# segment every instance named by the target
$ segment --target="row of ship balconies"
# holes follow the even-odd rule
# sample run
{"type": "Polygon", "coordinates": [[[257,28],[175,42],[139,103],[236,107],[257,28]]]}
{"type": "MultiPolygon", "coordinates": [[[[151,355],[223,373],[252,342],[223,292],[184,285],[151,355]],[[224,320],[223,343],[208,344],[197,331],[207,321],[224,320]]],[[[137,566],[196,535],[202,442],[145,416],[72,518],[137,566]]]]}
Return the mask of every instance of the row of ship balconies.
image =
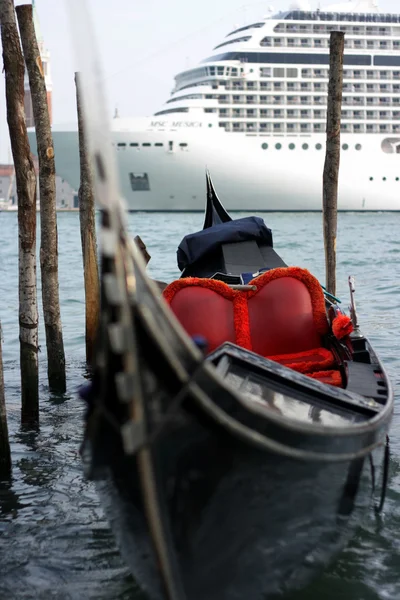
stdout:
{"type": "Polygon", "coordinates": [[[334,24],[312,23],[280,23],[274,27],[274,33],[282,33],[303,34],[316,33],[325,35],[329,34],[333,31],[343,31],[346,35],[361,36],[394,36],[396,37],[400,35],[400,29],[398,26],[368,25],[354,25],[334,24]]]}
{"type": "MultiPolygon", "coordinates": [[[[280,119],[284,118],[289,119],[315,119],[326,120],[326,111],[319,109],[310,110],[304,109],[274,109],[220,109],[214,112],[221,118],[265,118],[280,119]]],[[[342,110],[341,117],[344,120],[350,119],[353,120],[400,120],[400,110],[387,110],[383,111],[377,110],[342,110]]]]}
{"type": "MultiPolygon", "coordinates": [[[[327,96],[299,95],[234,95],[230,96],[220,95],[218,99],[218,104],[229,105],[245,104],[250,105],[327,105],[327,96]]],[[[342,105],[369,106],[400,106],[400,95],[384,96],[357,96],[343,95],[342,100],[342,105]]],[[[206,111],[211,112],[213,108],[211,105],[206,111]]]]}
{"type": "MultiPolygon", "coordinates": [[[[319,133],[325,133],[326,127],[325,123],[287,122],[258,122],[250,121],[246,122],[236,121],[219,121],[219,127],[231,132],[259,133],[290,134],[300,133],[304,134],[319,133]]],[[[344,133],[367,133],[396,134],[400,134],[400,124],[380,123],[341,123],[341,131],[344,133]]]]}
{"type": "MultiPolygon", "coordinates": [[[[261,87],[250,86],[246,88],[237,86],[231,87],[229,91],[265,91],[282,91],[293,92],[297,91],[304,92],[328,92],[328,83],[322,82],[312,82],[306,81],[298,82],[278,81],[265,82],[269,85],[261,87]]],[[[343,82],[343,92],[372,93],[400,93],[400,83],[367,83],[365,82],[361,83],[343,82]]],[[[225,94],[220,94],[220,100],[226,100],[225,94]]]]}
{"type": "MultiPolygon", "coordinates": [[[[246,72],[243,66],[240,74],[232,74],[233,68],[228,66],[216,68],[212,66],[207,68],[206,73],[198,73],[199,79],[203,79],[204,75],[212,77],[228,77],[228,79],[219,81],[215,79],[205,80],[218,85],[229,85],[238,86],[257,81],[257,75],[261,78],[286,78],[291,80],[299,78],[309,78],[328,79],[330,69],[322,67],[312,68],[306,67],[300,68],[291,66],[286,68],[281,66],[271,67],[260,67],[259,70],[248,62],[246,72]]],[[[343,73],[343,79],[372,80],[400,80],[400,69],[366,69],[358,68],[354,69],[344,68],[343,73]]]]}
{"type": "MultiPolygon", "coordinates": [[[[260,42],[260,47],[289,48],[329,48],[329,37],[322,38],[320,37],[309,37],[305,38],[299,37],[294,38],[290,37],[265,37],[260,42]]],[[[345,49],[364,50],[372,50],[393,51],[400,49],[400,40],[380,39],[345,39],[344,44],[345,49]]]]}
{"type": "MultiPolygon", "coordinates": [[[[274,81],[265,81],[265,79],[287,79],[289,83],[297,84],[296,79],[317,79],[328,80],[329,72],[328,68],[324,68],[270,67],[257,68],[247,64],[247,72],[241,67],[241,76],[231,74],[233,67],[221,67],[221,72],[217,72],[216,67],[208,67],[205,71],[189,77],[185,74],[176,77],[176,86],[174,92],[194,87],[209,85],[214,89],[222,87],[228,90],[263,89],[269,89],[274,81]],[[217,79],[224,77],[227,79],[217,79]]],[[[378,69],[343,69],[343,80],[370,81],[400,81],[400,70],[378,69]]]]}

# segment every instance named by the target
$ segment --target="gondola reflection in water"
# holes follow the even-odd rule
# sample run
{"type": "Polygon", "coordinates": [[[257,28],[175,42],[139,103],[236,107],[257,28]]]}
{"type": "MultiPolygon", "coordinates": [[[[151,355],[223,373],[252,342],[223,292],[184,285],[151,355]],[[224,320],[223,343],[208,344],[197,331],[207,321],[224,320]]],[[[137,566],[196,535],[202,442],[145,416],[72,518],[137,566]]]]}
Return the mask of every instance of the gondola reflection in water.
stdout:
{"type": "Polygon", "coordinates": [[[91,389],[85,394],[88,403],[85,438],[82,450],[88,476],[96,480],[101,497],[123,555],[139,585],[151,599],[198,600],[259,600],[301,587],[322,570],[352,534],[366,511],[383,506],[388,460],[387,434],[393,412],[393,393],[384,367],[358,326],[354,302],[351,319],[339,311],[337,302],[326,294],[317,280],[306,269],[286,266],[273,247],[272,234],[261,219],[254,217],[232,220],[221,205],[207,173],[207,207],[203,231],[184,237],[177,252],[182,276],[161,291],[146,274],[143,256],[122,227],[116,236],[106,209],[102,215],[102,303],[100,333],[91,389]]]}

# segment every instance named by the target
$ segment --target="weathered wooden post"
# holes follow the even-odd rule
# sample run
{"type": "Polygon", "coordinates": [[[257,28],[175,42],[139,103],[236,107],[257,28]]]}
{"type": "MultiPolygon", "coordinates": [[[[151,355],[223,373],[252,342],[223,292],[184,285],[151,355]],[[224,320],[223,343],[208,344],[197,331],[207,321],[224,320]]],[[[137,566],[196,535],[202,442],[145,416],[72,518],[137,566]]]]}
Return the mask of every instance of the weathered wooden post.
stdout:
{"type": "Polygon", "coordinates": [[[343,73],[344,32],[335,31],[330,34],[330,61],[328,95],[326,137],[326,152],[323,176],[323,221],[326,269],[326,288],[329,293],[336,295],[336,248],[337,226],[337,197],[340,156],[340,134],[343,73]]]}
{"type": "Polygon", "coordinates": [[[40,213],[41,242],[40,247],[40,259],[42,290],[42,301],[46,338],[49,387],[53,391],[64,392],[66,388],[65,355],[64,350],[59,299],[58,264],[58,249],[56,203],[56,185],[54,151],[44,74],[33,22],[32,4],[16,6],[18,21],[22,44],[29,80],[36,133],[39,165],[40,213]]]}
{"type": "Polygon", "coordinates": [[[100,307],[100,295],[99,272],[98,268],[95,217],[95,203],[94,199],[92,171],[88,155],[84,131],[82,110],[80,96],[79,73],[75,73],[79,139],[80,166],[79,209],[82,251],[83,257],[86,317],[85,333],[86,337],[86,359],[89,364],[92,359],[97,332],[100,307]]]}
{"type": "Polygon", "coordinates": [[[11,475],[11,457],[8,432],[4,385],[2,351],[2,333],[1,322],[0,325],[0,479],[7,478],[11,475]]]}
{"type": "Polygon", "coordinates": [[[37,422],[39,417],[38,370],[38,320],[36,274],[36,174],[31,156],[25,121],[24,102],[24,75],[25,67],[16,22],[13,0],[0,0],[0,18],[6,90],[7,118],[15,170],[18,202],[19,250],[19,314],[22,416],[22,423],[37,422]]]}

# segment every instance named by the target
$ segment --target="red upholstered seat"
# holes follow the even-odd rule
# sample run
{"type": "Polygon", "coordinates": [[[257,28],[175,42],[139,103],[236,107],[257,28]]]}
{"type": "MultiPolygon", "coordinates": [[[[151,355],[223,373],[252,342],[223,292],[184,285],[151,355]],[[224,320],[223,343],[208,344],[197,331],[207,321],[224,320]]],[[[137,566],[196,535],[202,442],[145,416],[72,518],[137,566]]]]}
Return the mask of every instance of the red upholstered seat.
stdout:
{"type": "Polygon", "coordinates": [[[191,336],[202,335],[207,339],[209,352],[213,350],[226,341],[236,343],[236,337],[234,323],[234,307],[232,294],[230,294],[231,290],[228,288],[227,293],[223,294],[226,290],[218,290],[219,293],[206,287],[192,286],[181,288],[179,293],[175,294],[170,303],[172,309],[185,329],[191,336]]]}
{"type": "Polygon", "coordinates": [[[225,341],[230,341],[303,373],[310,374],[316,379],[321,371],[321,380],[334,385],[340,385],[337,377],[326,370],[334,367],[335,361],[331,352],[322,346],[322,336],[328,332],[330,328],[326,314],[324,295],[320,284],[307,270],[294,267],[272,269],[250,282],[257,289],[249,291],[236,291],[221,281],[199,278],[184,278],[171,283],[164,291],[164,297],[183,326],[191,336],[200,335],[208,341],[208,351],[212,351],[225,341]]]}

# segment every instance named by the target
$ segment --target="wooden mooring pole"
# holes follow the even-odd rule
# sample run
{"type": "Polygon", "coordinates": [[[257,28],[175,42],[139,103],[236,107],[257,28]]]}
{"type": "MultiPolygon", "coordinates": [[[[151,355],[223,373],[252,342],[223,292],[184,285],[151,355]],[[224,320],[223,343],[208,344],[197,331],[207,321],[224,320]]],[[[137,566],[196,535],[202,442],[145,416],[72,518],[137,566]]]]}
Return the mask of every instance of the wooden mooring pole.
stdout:
{"type": "Polygon", "coordinates": [[[10,478],[11,470],[11,457],[8,432],[5,397],[3,369],[2,352],[2,333],[1,322],[0,325],[0,479],[10,478]]]}
{"type": "Polygon", "coordinates": [[[80,95],[79,73],[75,73],[79,139],[80,169],[79,206],[81,239],[83,259],[85,295],[85,304],[86,308],[85,317],[86,359],[89,364],[92,360],[99,319],[100,305],[100,288],[97,255],[96,229],[95,222],[95,207],[92,171],[88,155],[84,131],[82,109],[80,95]]]}
{"type": "Polygon", "coordinates": [[[7,118],[15,170],[18,201],[19,255],[19,315],[22,415],[22,422],[26,424],[39,421],[38,370],[38,320],[36,274],[36,174],[31,156],[25,120],[24,101],[24,75],[25,67],[16,22],[13,0],[0,0],[0,19],[6,92],[7,118]]]}
{"type": "Polygon", "coordinates": [[[22,44],[29,80],[36,133],[39,165],[40,211],[40,226],[41,232],[40,259],[42,290],[42,302],[46,337],[48,374],[49,387],[53,391],[61,393],[66,391],[65,357],[62,330],[59,294],[58,267],[58,251],[56,201],[56,185],[54,151],[44,74],[33,22],[33,12],[31,4],[16,6],[19,27],[22,44]]]}
{"type": "Polygon", "coordinates": [[[340,135],[343,74],[344,32],[335,31],[330,34],[330,61],[327,110],[326,141],[326,151],[323,175],[323,223],[326,269],[326,289],[331,295],[336,295],[336,254],[338,182],[340,158],[340,135]]]}

